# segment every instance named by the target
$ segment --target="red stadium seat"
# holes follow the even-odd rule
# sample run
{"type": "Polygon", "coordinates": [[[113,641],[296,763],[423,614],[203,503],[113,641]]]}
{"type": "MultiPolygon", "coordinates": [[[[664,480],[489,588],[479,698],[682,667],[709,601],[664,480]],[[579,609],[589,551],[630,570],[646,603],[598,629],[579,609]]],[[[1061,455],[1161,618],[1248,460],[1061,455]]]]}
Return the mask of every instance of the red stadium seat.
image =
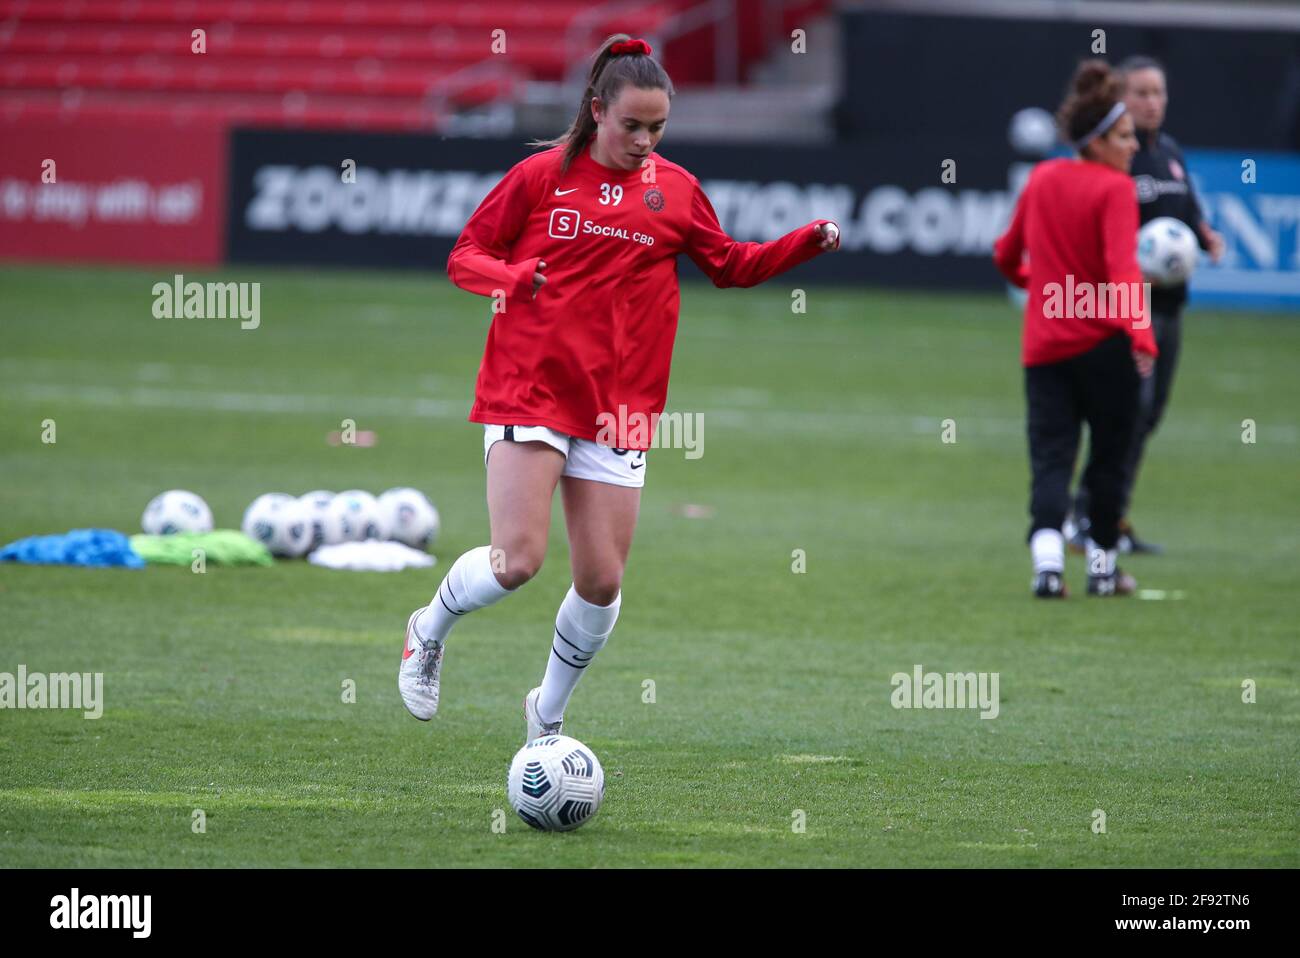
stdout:
{"type": "MultiPolygon", "coordinates": [[[[591,19],[592,4],[567,0],[481,5],[442,0],[290,0],[274,3],[235,0],[0,0],[0,107],[6,114],[196,116],[238,123],[407,129],[433,127],[438,102],[453,110],[516,95],[523,81],[563,81],[575,49],[588,50],[603,36],[636,24],[636,31],[650,35],[700,0],[651,0],[615,9],[606,19],[591,19]],[[467,84],[457,71],[496,61],[503,67],[467,84]],[[491,46],[497,28],[505,31],[509,58],[495,58],[491,46]],[[191,51],[195,29],[204,30],[205,53],[191,51]],[[581,24],[580,45],[573,47],[575,23],[581,24]]],[[[772,16],[763,0],[737,0],[740,69],[762,57],[774,25],[787,32],[828,0],[794,0],[772,16]]],[[[675,36],[661,54],[677,85],[712,81],[713,24],[675,36]]]]}

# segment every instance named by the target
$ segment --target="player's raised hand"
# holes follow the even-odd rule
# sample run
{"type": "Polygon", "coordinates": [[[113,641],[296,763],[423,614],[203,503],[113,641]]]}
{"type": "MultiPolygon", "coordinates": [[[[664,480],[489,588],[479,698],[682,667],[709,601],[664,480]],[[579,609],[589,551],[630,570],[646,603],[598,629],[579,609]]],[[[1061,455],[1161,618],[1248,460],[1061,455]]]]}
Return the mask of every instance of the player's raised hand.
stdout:
{"type": "Polygon", "coordinates": [[[535,298],[537,292],[546,281],[546,277],[542,275],[541,270],[545,269],[547,265],[544,261],[539,260],[533,278],[533,297],[535,298]]]}
{"type": "Polygon", "coordinates": [[[1201,226],[1202,235],[1206,243],[1208,253],[1212,262],[1218,263],[1221,259],[1225,250],[1225,242],[1221,234],[1210,227],[1208,223],[1202,221],[1201,226]]]}
{"type": "Polygon", "coordinates": [[[825,222],[814,227],[821,249],[828,251],[833,251],[839,249],[840,229],[834,222],[825,222]]]}

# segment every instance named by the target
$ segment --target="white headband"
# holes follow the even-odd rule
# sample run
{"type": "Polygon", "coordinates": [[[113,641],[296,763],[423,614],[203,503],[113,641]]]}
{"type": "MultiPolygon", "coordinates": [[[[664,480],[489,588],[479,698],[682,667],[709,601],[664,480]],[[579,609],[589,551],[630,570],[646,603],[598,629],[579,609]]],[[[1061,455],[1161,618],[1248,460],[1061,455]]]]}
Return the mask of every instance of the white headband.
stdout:
{"type": "Polygon", "coordinates": [[[1122,100],[1116,102],[1094,129],[1074,144],[1076,150],[1080,152],[1091,142],[1108,131],[1125,112],[1125,105],[1122,100]]]}

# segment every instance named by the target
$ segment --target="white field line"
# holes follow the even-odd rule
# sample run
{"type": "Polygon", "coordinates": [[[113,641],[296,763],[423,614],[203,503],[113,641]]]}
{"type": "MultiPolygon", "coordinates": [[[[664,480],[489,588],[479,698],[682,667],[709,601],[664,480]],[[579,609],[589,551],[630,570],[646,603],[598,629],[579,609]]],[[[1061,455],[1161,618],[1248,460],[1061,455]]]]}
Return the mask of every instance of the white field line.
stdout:
{"type": "MultiPolygon", "coordinates": [[[[226,390],[179,389],[144,385],[117,387],[62,383],[9,383],[0,388],[0,395],[8,401],[35,404],[56,402],[103,408],[179,409],[209,412],[301,414],[346,417],[390,417],[465,420],[471,405],[470,394],[459,400],[418,397],[298,394],[226,390]]],[[[796,411],[767,408],[704,407],[696,410],[668,410],[690,414],[699,411],[704,417],[707,437],[709,427],[756,433],[813,434],[839,437],[861,437],[867,435],[940,435],[942,419],[951,417],[957,421],[957,442],[965,435],[1024,437],[1024,419],[975,414],[930,416],[851,411],[796,411]]],[[[1216,428],[1207,423],[1162,423],[1161,434],[1182,441],[1222,443],[1239,435],[1231,424],[1216,428]]],[[[1293,424],[1264,422],[1260,427],[1261,444],[1300,442],[1300,430],[1293,424]]]]}

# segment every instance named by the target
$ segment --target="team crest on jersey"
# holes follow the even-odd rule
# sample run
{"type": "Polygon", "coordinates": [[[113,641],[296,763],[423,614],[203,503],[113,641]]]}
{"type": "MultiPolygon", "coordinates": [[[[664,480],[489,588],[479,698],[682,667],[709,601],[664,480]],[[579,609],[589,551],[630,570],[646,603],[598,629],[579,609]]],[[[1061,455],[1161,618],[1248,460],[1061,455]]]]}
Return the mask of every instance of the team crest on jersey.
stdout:
{"type": "Polygon", "coordinates": [[[653,212],[659,213],[664,209],[666,202],[663,193],[656,187],[652,187],[643,193],[643,199],[647,207],[653,212]]]}

